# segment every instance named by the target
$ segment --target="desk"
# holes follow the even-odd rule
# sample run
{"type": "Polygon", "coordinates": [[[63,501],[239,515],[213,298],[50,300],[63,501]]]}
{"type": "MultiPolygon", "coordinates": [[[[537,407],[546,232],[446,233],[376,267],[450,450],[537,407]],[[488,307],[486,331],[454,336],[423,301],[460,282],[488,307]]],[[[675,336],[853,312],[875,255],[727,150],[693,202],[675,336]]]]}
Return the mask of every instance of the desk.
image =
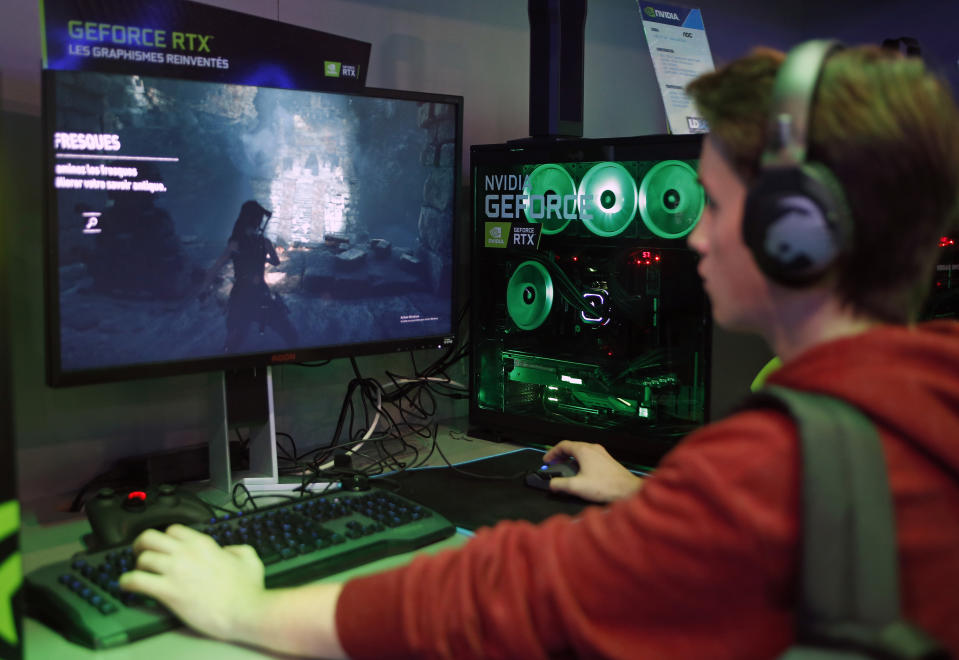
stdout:
{"type": "MultiPolygon", "coordinates": [[[[144,660],[171,658],[215,660],[288,657],[241,646],[223,643],[200,636],[185,628],[173,630],[112,649],[95,651],[68,641],[58,633],[31,617],[26,617],[23,624],[25,660],[64,660],[90,658],[144,660]]],[[[83,549],[80,538],[91,530],[84,514],[77,514],[56,523],[40,523],[35,509],[26,502],[23,506],[23,522],[21,536],[24,572],[28,573],[35,568],[64,559],[83,549]]],[[[467,438],[464,432],[448,427],[440,427],[439,436],[444,455],[452,462],[461,462],[495,455],[514,450],[514,446],[467,438]]],[[[327,580],[343,580],[355,575],[366,574],[404,564],[418,553],[433,553],[465,543],[469,535],[459,533],[450,538],[414,552],[386,558],[332,576],[327,580]]],[[[441,457],[433,456],[428,464],[435,466],[445,465],[441,457]]],[[[221,494],[220,501],[226,501],[226,494],[221,494]]],[[[207,498],[217,503],[215,498],[207,498]]]]}

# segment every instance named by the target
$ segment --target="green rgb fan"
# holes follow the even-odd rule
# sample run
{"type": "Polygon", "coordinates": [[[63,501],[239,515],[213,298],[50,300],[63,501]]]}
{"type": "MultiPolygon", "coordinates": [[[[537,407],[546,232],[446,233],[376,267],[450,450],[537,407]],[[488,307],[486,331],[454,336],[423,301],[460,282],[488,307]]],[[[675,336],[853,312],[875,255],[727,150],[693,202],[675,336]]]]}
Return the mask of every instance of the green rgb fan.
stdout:
{"type": "Polygon", "coordinates": [[[523,191],[529,198],[530,209],[525,213],[529,222],[542,224],[542,233],[547,234],[555,234],[561,232],[566,228],[570,221],[559,214],[547,211],[545,199],[548,196],[557,196],[562,200],[568,196],[575,195],[576,187],[570,174],[561,166],[554,164],[544,164],[535,168],[528,177],[526,186],[523,191]]]}
{"type": "Polygon", "coordinates": [[[700,218],[705,204],[705,195],[702,187],[698,182],[695,170],[685,162],[674,160],[658,162],[643,178],[639,191],[639,211],[644,224],[653,234],[662,238],[672,239],[683,237],[691,231],[700,218]]]}
{"type": "Polygon", "coordinates": [[[579,187],[579,194],[584,206],[580,214],[583,224],[594,234],[601,237],[613,237],[623,232],[634,218],[637,210],[637,189],[633,178],[621,164],[610,162],[603,162],[592,167],[584,176],[579,187]]]}
{"type": "Polygon", "coordinates": [[[507,285],[506,298],[508,315],[521,330],[532,330],[538,328],[548,317],[553,302],[554,292],[552,280],[545,266],[538,262],[530,260],[521,263],[513,273],[507,285]]]}

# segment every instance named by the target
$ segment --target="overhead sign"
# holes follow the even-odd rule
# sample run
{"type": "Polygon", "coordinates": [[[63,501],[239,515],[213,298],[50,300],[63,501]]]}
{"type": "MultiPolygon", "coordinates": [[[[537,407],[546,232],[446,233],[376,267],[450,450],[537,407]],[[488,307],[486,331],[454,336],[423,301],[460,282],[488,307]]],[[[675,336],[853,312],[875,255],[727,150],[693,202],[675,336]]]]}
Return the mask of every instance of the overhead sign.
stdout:
{"type": "Polygon", "coordinates": [[[639,1],[638,5],[667,117],[669,132],[676,134],[702,133],[708,131],[706,123],[698,114],[685,92],[686,84],[701,74],[714,70],[701,10],[639,1]]]}
{"type": "Polygon", "coordinates": [[[40,0],[44,68],[63,70],[93,70],[105,72],[162,76],[292,89],[347,90],[364,87],[371,48],[369,43],[185,0],[40,0]]]}

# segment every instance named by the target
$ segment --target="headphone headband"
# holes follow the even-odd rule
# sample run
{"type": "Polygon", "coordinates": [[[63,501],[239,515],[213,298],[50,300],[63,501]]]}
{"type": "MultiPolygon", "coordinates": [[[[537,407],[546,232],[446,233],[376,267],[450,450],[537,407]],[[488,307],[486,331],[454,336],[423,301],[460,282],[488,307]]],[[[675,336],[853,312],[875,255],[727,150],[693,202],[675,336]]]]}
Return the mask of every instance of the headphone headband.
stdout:
{"type": "Polygon", "coordinates": [[[762,168],[770,168],[794,166],[804,163],[806,159],[808,130],[811,110],[817,86],[825,60],[835,51],[842,49],[842,44],[835,40],[812,40],[800,44],[792,49],[781,66],[774,83],[767,132],[766,145],[761,162],[762,168]]]}

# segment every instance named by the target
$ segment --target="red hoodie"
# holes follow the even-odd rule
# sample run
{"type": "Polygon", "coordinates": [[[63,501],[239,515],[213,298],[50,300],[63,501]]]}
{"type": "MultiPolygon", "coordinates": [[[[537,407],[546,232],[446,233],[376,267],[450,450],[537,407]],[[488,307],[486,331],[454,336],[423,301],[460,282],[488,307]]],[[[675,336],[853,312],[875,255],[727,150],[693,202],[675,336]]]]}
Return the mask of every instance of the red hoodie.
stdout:
{"type": "MultiPolygon", "coordinates": [[[[417,559],[404,568],[347,582],[335,614],[341,642],[351,658],[539,658],[573,656],[593,658],[771,658],[793,642],[798,557],[799,457],[796,429],[784,414],[770,410],[743,411],[689,435],[668,455],[636,495],[611,505],[591,507],[577,517],[557,516],[539,525],[511,521],[481,531],[464,548],[417,559]]],[[[902,612],[959,655],[959,324],[938,321],[915,328],[884,327],[812,348],[770,376],[768,383],[841,397],[868,413],[880,431],[894,499],[900,555],[902,612]]]]}

